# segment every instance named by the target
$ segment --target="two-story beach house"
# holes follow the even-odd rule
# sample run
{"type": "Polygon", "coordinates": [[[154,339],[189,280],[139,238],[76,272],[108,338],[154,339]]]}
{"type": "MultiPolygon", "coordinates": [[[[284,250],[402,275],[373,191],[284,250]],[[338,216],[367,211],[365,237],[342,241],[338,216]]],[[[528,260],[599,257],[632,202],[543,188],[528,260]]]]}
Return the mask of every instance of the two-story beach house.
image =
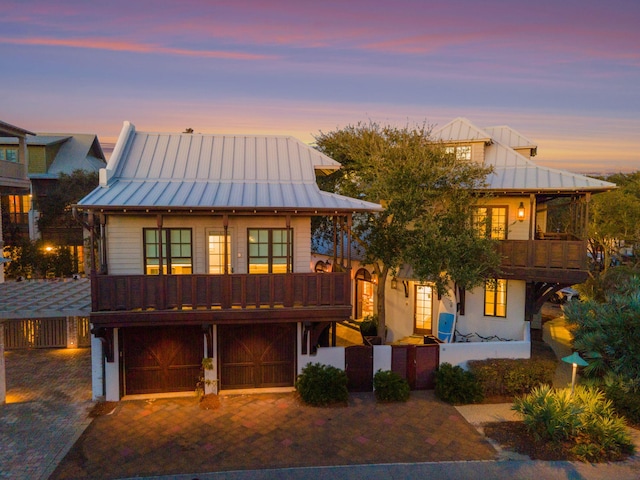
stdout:
{"type": "MultiPolygon", "coordinates": [[[[562,170],[536,165],[531,158],[537,154],[537,145],[508,126],[479,128],[464,118],[458,118],[432,132],[433,140],[442,142],[450,153],[491,166],[495,170],[487,178],[488,185],[473,214],[478,233],[496,239],[502,256],[501,276],[472,291],[455,291],[453,285],[449,295],[439,298],[430,284],[416,279],[409,264],[400,268],[396,277],[388,280],[386,287],[387,342],[417,339],[425,335],[438,335],[440,318],[453,317],[455,335],[452,342],[440,345],[439,361],[464,366],[468,360],[490,358],[528,358],[530,354],[529,327],[540,328],[540,311],[543,304],[553,293],[564,287],[584,282],[588,277],[586,231],[590,195],[615,189],[614,184],[562,170]],[[560,231],[550,230],[550,212],[558,203],[559,198],[570,213],[569,228],[560,231]]],[[[372,290],[380,287],[369,283],[373,272],[365,266],[357,266],[354,306],[370,305],[373,299],[372,290]]],[[[362,316],[363,307],[354,310],[354,317],[362,316]]]]}
{"type": "Polygon", "coordinates": [[[292,137],[141,133],[126,121],[108,164],[100,173],[100,185],[75,207],[99,248],[93,260],[91,322],[94,336],[92,347],[94,397],[116,400],[130,395],[194,390],[204,358],[211,359],[209,377],[215,381],[215,391],[294,386],[296,376],[306,363],[301,358],[309,354],[329,326],[351,317],[351,272],[314,272],[311,267],[311,218],[329,215],[348,229],[353,212],[380,211],[379,205],[320,191],[315,176],[334,171],[341,165],[292,137]]]}

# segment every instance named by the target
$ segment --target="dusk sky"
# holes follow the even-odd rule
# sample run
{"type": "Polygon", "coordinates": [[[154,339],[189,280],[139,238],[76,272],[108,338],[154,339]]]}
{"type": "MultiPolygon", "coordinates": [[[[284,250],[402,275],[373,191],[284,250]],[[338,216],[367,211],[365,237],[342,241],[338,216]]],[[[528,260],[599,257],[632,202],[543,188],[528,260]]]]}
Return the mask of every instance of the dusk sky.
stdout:
{"type": "Polygon", "coordinates": [[[0,94],[0,120],[36,132],[96,133],[105,146],[115,141],[126,119],[143,131],[180,132],[189,126],[199,133],[289,134],[310,143],[315,135],[362,121],[400,126],[425,124],[440,126],[461,115],[479,126],[509,125],[538,144],[537,164],[581,172],[626,172],[640,169],[640,0],[459,0],[343,1],[269,0],[172,0],[0,0],[0,53],[3,65],[0,94]]]}

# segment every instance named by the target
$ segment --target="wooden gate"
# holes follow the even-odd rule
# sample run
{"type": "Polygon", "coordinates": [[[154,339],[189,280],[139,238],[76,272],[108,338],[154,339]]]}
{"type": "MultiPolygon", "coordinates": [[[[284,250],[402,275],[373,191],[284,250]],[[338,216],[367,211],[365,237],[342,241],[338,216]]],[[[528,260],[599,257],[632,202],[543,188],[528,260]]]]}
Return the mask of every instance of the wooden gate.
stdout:
{"type": "Polygon", "coordinates": [[[244,389],[293,386],[295,381],[295,364],[297,343],[295,322],[285,324],[247,325],[218,325],[218,338],[220,365],[220,389],[244,389]]]}
{"type": "Polygon", "coordinates": [[[121,329],[122,335],[122,344],[124,379],[124,395],[187,391],[194,391],[201,371],[201,365],[204,353],[204,344],[201,326],[167,326],[165,327],[133,327],[121,329]]]}
{"type": "Polygon", "coordinates": [[[58,318],[30,319],[10,320],[6,320],[4,325],[5,350],[33,348],[49,348],[66,347],[67,337],[67,321],[66,317],[60,317],[58,318]]]}
{"type": "Polygon", "coordinates": [[[422,390],[435,388],[435,375],[439,362],[439,346],[437,345],[392,345],[392,370],[407,380],[412,390],[422,390]]]}
{"type": "Polygon", "coordinates": [[[371,392],[373,389],[373,347],[362,345],[353,345],[345,348],[345,369],[348,380],[348,390],[352,392],[371,392]]]}
{"type": "Polygon", "coordinates": [[[90,347],[91,343],[91,339],[90,324],[89,317],[77,317],[76,327],[77,329],[77,343],[78,347],[90,347]]]}

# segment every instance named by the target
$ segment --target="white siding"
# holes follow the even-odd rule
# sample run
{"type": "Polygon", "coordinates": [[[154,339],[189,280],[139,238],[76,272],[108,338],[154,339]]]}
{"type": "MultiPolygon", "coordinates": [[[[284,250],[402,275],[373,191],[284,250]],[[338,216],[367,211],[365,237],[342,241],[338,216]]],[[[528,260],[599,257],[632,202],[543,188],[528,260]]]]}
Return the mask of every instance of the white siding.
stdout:
{"type": "MultiPolygon", "coordinates": [[[[143,228],[155,228],[157,224],[155,216],[126,216],[109,216],[107,223],[107,249],[109,273],[114,275],[129,274],[142,274],[144,270],[143,245],[143,228]]],[[[193,272],[200,274],[207,273],[207,234],[210,230],[223,231],[222,216],[168,216],[163,217],[163,228],[192,228],[193,256],[193,272]]],[[[229,231],[232,243],[231,262],[234,273],[247,273],[247,228],[286,228],[285,217],[247,216],[229,218],[229,231]]],[[[294,273],[310,272],[310,248],[311,238],[309,217],[293,217],[290,224],[294,234],[294,273]]]]}

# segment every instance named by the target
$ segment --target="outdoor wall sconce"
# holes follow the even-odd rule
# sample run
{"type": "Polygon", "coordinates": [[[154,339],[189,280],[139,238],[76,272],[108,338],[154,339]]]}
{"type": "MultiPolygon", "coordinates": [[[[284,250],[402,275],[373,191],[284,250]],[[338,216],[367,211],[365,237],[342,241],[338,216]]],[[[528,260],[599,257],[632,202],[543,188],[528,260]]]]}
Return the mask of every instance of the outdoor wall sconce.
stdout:
{"type": "Polygon", "coordinates": [[[517,219],[522,222],[525,218],[525,208],[523,202],[520,202],[520,203],[517,210],[517,219]]]}
{"type": "Polygon", "coordinates": [[[396,277],[393,277],[391,280],[391,289],[397,289],[397,281],[396,277]]]}

